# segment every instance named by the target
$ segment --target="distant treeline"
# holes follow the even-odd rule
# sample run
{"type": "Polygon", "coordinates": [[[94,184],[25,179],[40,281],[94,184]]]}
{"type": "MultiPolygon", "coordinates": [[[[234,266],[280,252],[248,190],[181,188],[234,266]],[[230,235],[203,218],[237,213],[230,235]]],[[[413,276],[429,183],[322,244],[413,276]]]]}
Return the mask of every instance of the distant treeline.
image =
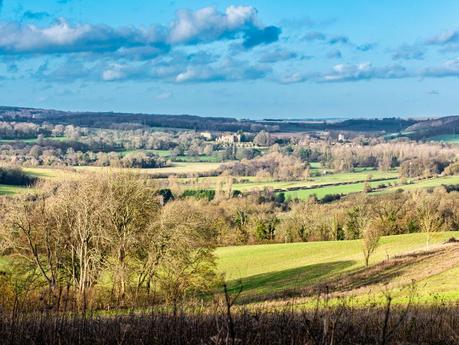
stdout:
{"type": "Polygon", "coordinates": [[[102,112],[69,112],[52,110],[10,107],[0,107],[0,120],[9,121],[29,121],[27,122],[72,125],[84,127],[99,128],[133,129],[145,126],[150,127],[177,128],[198,130],[230,131],[235,132],[240,130],[248,132],[257,132],[261,130],[267,130],[273,132],[282,132],[286,131],[297,132],[323,130],[369,131],[376,132],[382,131],[391,132],[399,132],[420,121],[412,119],[391,118],[375,119],[352,119],[339,122],[328,122],[304,123],[292,121],[257,121],[245,119],[241,120],[228,117],[204,117],[192,115],[172,115],[102,112]]]}

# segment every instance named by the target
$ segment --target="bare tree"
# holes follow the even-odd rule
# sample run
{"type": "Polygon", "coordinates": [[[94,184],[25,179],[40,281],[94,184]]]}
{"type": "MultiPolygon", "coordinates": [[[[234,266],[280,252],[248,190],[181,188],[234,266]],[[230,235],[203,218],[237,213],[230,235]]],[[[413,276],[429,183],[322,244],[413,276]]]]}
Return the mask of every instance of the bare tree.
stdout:
{"type": "Polygon", "coordinates": [[[367,222],[363,230],[362,248],[364,256],[365,262],[366,267],[370,266],[369,265],[370,256],[372,255],[378,246],[381,235],[381,232],[374,222],[367,222]]]}

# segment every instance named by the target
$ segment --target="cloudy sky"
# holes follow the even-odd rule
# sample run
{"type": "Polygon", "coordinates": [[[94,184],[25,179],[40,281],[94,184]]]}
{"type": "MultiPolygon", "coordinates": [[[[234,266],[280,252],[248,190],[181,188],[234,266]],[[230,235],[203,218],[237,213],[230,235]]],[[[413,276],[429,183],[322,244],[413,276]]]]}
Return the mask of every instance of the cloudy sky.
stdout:
{"type": "Polygon", "coordinates": [[[276,1],[254,0],[241,3],[232,1],[158,0],[0,0],[0,104],[76,110],[92,110],[224,116],[263,118],[414,116],[459,114],[459,0],[378,0],[292,0],[276,1]]]}

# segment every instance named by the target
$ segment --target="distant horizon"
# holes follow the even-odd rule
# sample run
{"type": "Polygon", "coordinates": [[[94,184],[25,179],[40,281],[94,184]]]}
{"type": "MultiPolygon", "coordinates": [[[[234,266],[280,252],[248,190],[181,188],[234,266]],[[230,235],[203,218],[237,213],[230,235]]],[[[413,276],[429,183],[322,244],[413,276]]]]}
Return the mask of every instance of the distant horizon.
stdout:
{"type": "Polygon", "coordinates": [[[112,110],[94,110],[88,109],[84,110],[78,109],[65,109],[27,106],[21,105],[10,105],[0,104],[0,107],[48,110],[75,113],[115,113],[134,114],[153,115],[176,116],[194,116],[206,118],[231,118],[239,120],[260,121],[290,121],[294,122],[305,121],[328,121],[339,120],[362,119],[374,119],[393,118],[408,119],[425,120],[435,118],[440,118],[454,116],[459,116],[454,114],[424,115],[386,115],[374,116],[370,115],[366,116],[356,116],[312,115],[294,115],[282,117],[275,117],[277,116],[267,117],[262,115],[256,116],[239,116],[235,115],[221,116],[204,114],[182,113],[171,113],[149,112],[122,111],[112,110]]]}

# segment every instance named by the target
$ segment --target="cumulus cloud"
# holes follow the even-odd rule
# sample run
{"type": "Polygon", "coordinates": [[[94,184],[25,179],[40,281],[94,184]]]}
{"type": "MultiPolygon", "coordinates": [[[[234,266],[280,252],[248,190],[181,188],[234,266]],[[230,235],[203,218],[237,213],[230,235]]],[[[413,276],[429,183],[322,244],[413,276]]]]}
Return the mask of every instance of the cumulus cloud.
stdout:
{"type": "Polygon", "coordinates": [[[424,57],[424,51],[420,46],[416,45],[409,45],[405,44],[400,46],[395,50],[395,51],[392,57],[395,60],[422,60],[424,57]]]}
{"type": "MultiPolygon", "coordinates": [[[[293,59],[300,58],[299,54],[295,52],[278,48],[274,50],[265,52],[260,56],[259,62],[264,63],[273,63],[290,60],[293,59]]],[[[300,57],[303,58],[305,57],[300,57]]]]}
{"type": "Polygon", "coordinates": [[[455,44],[459,43],[459,31],[448,31],[432,37],[428,39],[427,38],[426,44],[438,45],[455,44]]]}
{"type": "Polygon", "coordinates": [[[215,7],[207,7],[196,11],[184,10],[179,10],[169,32],[169,41],[173,44],[189,44],[203,42],[209,42],[222,39],[233,39],[239,36],[243,36],[243,46],[248,49],[261,44],[268,44],[277,41],[282,30],[275,26],[263,26],[258,17],[256,9],[250,6],[229,6],[224,13],[219,12],[215,7]]]}
{"type": "Polygon", "coordinates": [[[315,42],[313,41],[321,42],[328,45],[333,46],[346,46],[362,52],[370,51],[376,47],[376,43],[370,43],[356,44],[352,42],[350,38],[344,35],[330,35],[322,32],[314,31],[310,31],[303,36],[303,40],[309,42],[315,42]]]}
{"type": "MultiPolygon", "coordinates": [[[[124,27],[116,28],[106,25],[80,24],[73,25],[63,19],[47,26],[40,26],[15,22],[0,22],[0,54],[47,54],[89,52],[93,53],[110,52],[121,50],[125,53],[131,51],[135,54],[144,53],[148,56],[156,49],[166,51],[172,45],[207,43],[225,39],[231,39],[242,38],[244,48],[251,48],[257,45],[271,43],[277,41],[281,32],[280,28],[273,26],[263,26],[258,18],[256,9],[248,6],[229,6],[223,14],[213,7],[207,7],[196,11],[184,10],[178,11],[175,19],[169,27],[154,25],[147,28],[139,27],[124,27]]],[[[30,19],[38,19],[48,14],[28,11],[23,15],[30,19]]]]}
{"type": "Polygon", "coordinates": [[[185,70],[176,76],[175,81],[179,83],[202,82],[229,81],[254,80],[264,78],[267,74],[271,72],[271,69],[267,67],[252,65],[246,61],[239,61],[228,59],[221,64],[213,66],[197,66],[189,67],[185,70]]]}
{"type": "Polygon", "coordinates": [[[358,50],[364,52],[372,50],[375,48],[376,48],[377,44],[375,43],[363,43],[365,44],[357,45],[356,48],[358,50]]]}
{"type": "Polygon", "coordinates": [[[284,75],[278,78],[279,82],[288,84],[309,81],[314,81],[320,83],[347,82],[353,82],[365,80],[382,79],[397,79],[410,77],[412,76],[405,67],[398,65],[393,65],[378,67],[373,66],[371,63],[365,62],[366,63],[352,64],[340,64],[334,65],[330,71],[326,72],[292,73],[284,75]]]}
{"type": "Polygon", "coordinates": [[[202,41],[210,41],[226,37],[231,37],[242,30],[256,26],[257,14],[255,8],[248,6],[231,6],[226,9],[225,13],[221,13],[214,7],[208,7],[200,9],[196,11],[186,10],[186,9],[177,11],[175,19],[170,30],[169,38],[172,43],[190,43],[202,41]]]}
{"type": "Polygon", "coordinates": [[[0,23],[0,53],[7,54],[48,54],[63,53],[86,52],[96,52],[115,51],[123,47],[150,46],[161,43],[162,37],[160,31],[154,28],[148,29],[139,29],[127,27],[115,29],[106,25],[99,25],[81,24],[73,26],[63,19],[61,19],[57,22],[47,27],[40,27],[31,24],[11,23],[0,23]]]}
{"type": "Polygon", "coordinates": [[[101,67],[101,63],[89,64],[77,59],[67,59],[62,63],[54,63],[47,60],[45,61],[38,67],[33,76],[37,79],[42,81],[63,82],[67,83],[82,79],[95,81],[98,80],[98,74],[101,67]]]}
{"type": "Polygon", "coordinates": [[[367,62],[366,63],[354,64],[338,64],[334,66],[330,72],[320,75],[318,81],[325,82],[336,82],[355,81],[377,79],[395,79],[404,78],[410,76],[406,68],[400,65],[392,65],[380,67],[376,67],[367,62]]]}
{"type": "Polygon", "coordinates": [[[211,62],[211,57],[206,58],[199,54],[189,57],[185,64],[180,58],[168,59],[138,63],[109,63],[101,69],[98,65],[100,79],[104,81],[117,81],[136,80],[140,81],[157,80],[161,80],[173,83],[193,83],[208,82],[229,81],[252,80],[260,79],[266,77],[271,71],[270,67],[251,64],[247,61],[243,61],[227,58],[222,61],[211,62]]]}
{"type": "Polygon", "coordinates": [[[315,31],[310,31],[312,32],[308,32],[303,36],[303,40],[308,41],[321,41],[325,42],[330,45],[336,45],[340,44],[345,45],[351,44],[351,43],[350,39],[346,36],[342,35],[329,35],[321,32],[315,31]]]}
{"type": "Polygon", "coordinates": [[[330,37],[329,36],[328,43],[332,45],[339,44],[349,44],[350,42],[349,38],[345,36],[339,35],[335,35],[330,37]]]}
{"type": "Polygon", "coordinates": [[[244,35],[243,48],[252,48],[258,45],[265,44],[269,44],[278,41],[281,31],[281,29],[275,26],[269,26],[262,29],[257,28],[253,28],[247,31],[244,35]]]}
{"type": "Polygon", "coordinates": [[[304,35],[303,39],[306,41],[323,41],[326,39],[326,35],[324,33],[313,31],[314,32],[309,32],[304,35]]]}
{"type": "Polygon", "coordinates": [[[441,47],[443,51],[455,51],[459,50],[459,31],[448,31],[432,37],[426,40],[424,44],[429,45],[437,46],[441,47]]]}
{"type": "Polygon", "coordinates": [[[422,71],[422,76],[427,77],[441,78],[446,77],[459,77],[459,57],[456,58],[451,60],[447,61],[440,65],[441,66],[431,67],[427,68],[422,71]]]}

